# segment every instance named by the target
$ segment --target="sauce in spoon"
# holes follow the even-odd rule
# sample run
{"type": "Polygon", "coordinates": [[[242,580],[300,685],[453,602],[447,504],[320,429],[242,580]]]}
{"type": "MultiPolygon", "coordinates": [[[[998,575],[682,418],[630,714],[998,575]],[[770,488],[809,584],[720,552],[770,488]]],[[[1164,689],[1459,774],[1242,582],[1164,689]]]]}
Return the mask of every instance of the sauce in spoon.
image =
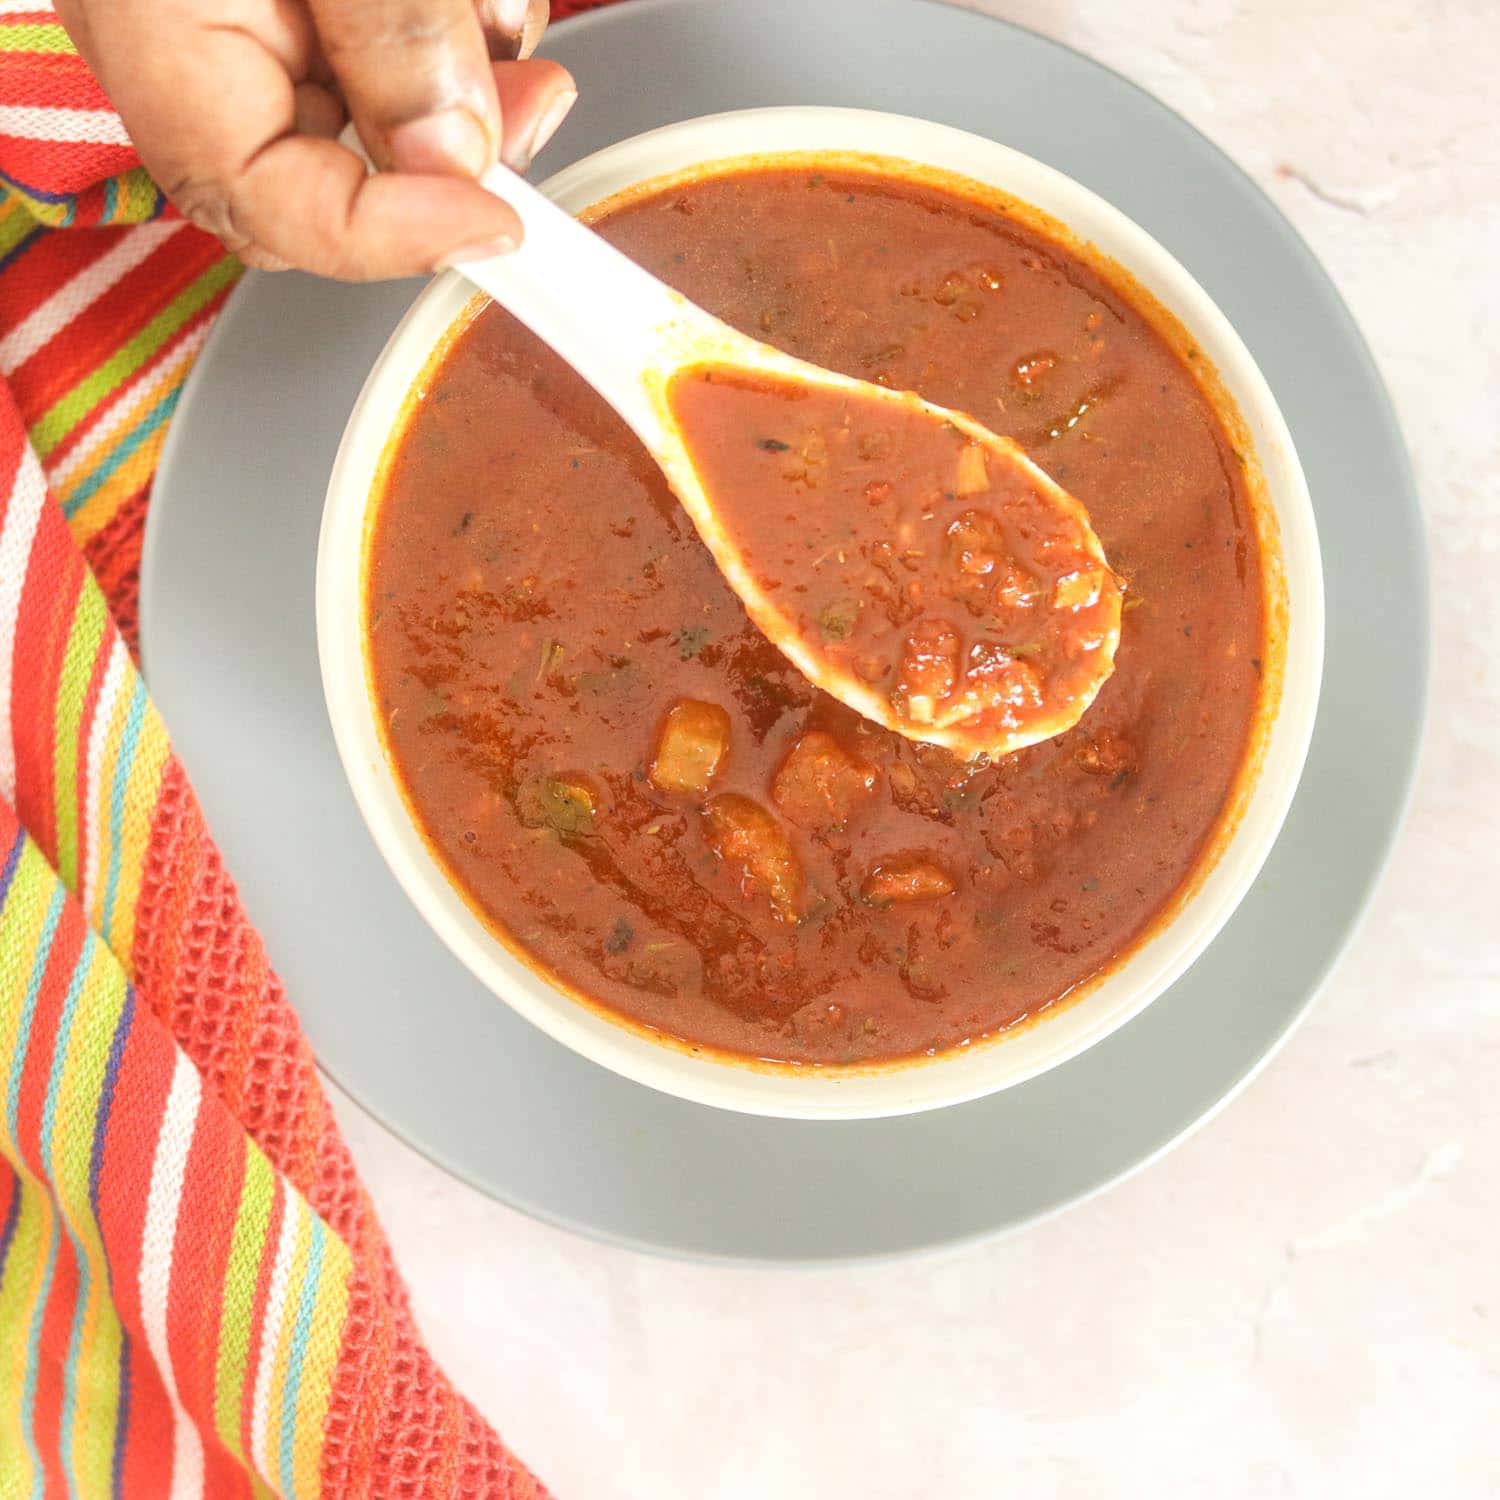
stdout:
{"type": "Polygon", "coordinates": [[[813,681],[875,720],[910,737],[940,743],[966,755],[1002,755],[1060,732],[1074,724],[1112,671],[1121,613],[1121,591],[1082,508],[1011,443],[965,418],[907,396],[852,382],[844,389],[710,365],[680,372],[668,387],[668,404],[723,536],[712,540],[742,558],[751,582],[756,623],[813,681]]]}

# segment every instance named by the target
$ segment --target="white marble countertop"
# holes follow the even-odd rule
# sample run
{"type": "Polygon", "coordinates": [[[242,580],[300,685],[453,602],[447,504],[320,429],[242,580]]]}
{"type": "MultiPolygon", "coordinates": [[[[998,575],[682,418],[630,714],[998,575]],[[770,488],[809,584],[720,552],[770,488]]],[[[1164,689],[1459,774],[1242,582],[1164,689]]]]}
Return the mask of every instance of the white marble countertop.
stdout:
{"type": "Polygon", "coordinates": [[[877,1270],[781,1273],[684,1266],[594,1245],[489,1202],[416,1156],[345,1100],[339,1109],[439,1359],[561,1497],[595,1500],[992,1500],[1087,1500],[1190,1495],[1210,1500],[1500,1496],[1500,586],[1500,114],[1496,101],[1500,4],[1487,0],[969,0],[1054,35],[1120,69],[1187,115],[1256,176],[1325,261],[1364,327],[1401,411],[1428,514],[1437,600],[1434,717],[1410,820],[1363,933],[1299,1033],[1235,1104],[1168,1157],[1100,1198],[989,1246],[877,1270]]]}

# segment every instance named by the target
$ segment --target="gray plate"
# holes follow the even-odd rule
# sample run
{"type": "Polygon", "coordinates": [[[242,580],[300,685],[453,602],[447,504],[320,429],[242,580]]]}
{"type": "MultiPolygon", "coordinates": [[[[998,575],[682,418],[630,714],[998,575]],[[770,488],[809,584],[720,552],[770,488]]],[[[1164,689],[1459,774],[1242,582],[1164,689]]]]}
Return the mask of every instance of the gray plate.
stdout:
{"type": "Polygon", "coordinates": [[[344,420],[367,369],[416,289],[412,284],[355,289],[294,277],[249,276],[222,317],[184,395],[150,507],[141,624],[149,679],[245,898],[328,1072],[378,1117],[438,1162],[493,1195],[552,1222],[635,1248],[738,1260],[808,1262],[888,1256],[991,1234],[1072,1202],[1141,1165],[1202,1121],[1257,1069],[1303,1011],[1343,947],[1374,886],[1402,814],[1423,720],[1427,663],[1426,556],[1408,462],[1385,392],[1355,325],[1318,264],[1275,208],[1221,153],[1153,98],[1079,55],[1015,28],[922,0],[634,0],[557,28],[546,49],[584,80],[583,100],[546,161],[550,170],[617,139],[681,118],[752,105],[825,103],[899,110],[985,134],[1053,164],[1111,200],[1174,251],[1219,302],[1259,360],[1291,425],[1312,487],[1327,570],[1328,643],[1321,716],[1301,792],[1268,866],[1233,922],[1183,980],[1126,1029],[1049,1075],[985,1101],[913,1118],[867,1123],[767,1122],[678,1102],[617,1078],[561,1049],[478,986],[426,929],[377,855],[343,780],[321,699],[313,627],[314,554],[324,483],[344,420]]]}

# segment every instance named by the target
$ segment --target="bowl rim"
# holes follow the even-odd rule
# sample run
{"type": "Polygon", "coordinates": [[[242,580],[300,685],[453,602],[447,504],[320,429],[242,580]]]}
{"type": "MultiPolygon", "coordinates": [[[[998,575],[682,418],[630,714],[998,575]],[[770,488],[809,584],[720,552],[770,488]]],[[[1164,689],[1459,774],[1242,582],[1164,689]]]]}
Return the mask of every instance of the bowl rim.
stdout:
{"type": "Polygon", "coordinates": [[[363,818],[393,875],[437,936],[488,989],[557,1041],[628,1079],[695,1102],[778,1118],[877,1118],[946,1106],[998,1091],[1059,1065],[1125,1024],[1178,979],[1226,924],[1268,857],[1292,800],[1311,739],[1322,669],[1324,620],[1321,560],[1310,496],[1287,425],[1260,370],[1226,317],[1190,273],[1139,225],[1083,185],[1032,158],[969,132],[887,112],[791,105],[698,117],[621,140],[583,159],[541,185],[573,212],[683,169],[749,156],[849,152],[951,172],[1043,210],[1140,282],[1203,346],[1252,437],[1277,531],[1287,611],[1280,701],[1268,710],[1262,754],[1240,799],[1240,815],[1176,909],[1076,1000],[980,1045],[917,1059],[845,1069],[780,1064],[771,1069],[663,1038],[578,997],[518,956],[476,915],[410,817],[406,796],[389,762],[367,688],[362,609],[366,523],[391,424],[435,350],[475,297],[457,272],[443,273],[418,295],[378,356],[348,418],[329,479],[317,558],[316,621],[324,695],[343,768],[363,818]]]}

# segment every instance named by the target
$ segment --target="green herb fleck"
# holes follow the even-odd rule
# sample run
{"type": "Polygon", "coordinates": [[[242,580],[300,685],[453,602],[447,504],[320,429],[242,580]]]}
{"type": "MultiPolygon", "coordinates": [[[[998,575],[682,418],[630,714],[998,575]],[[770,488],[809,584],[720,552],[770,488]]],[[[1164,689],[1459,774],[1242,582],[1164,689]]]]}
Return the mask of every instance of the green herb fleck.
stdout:
{"type": "Polygon", "coordinates": [[[516,796],[517,810],[523,824],[529,827],[544,827],[563,837],[586,835],[592,832],[596,808],[595,796],[586,782],[575,774],[564,776],[540,776],[529,778],[519,786],[516,796]]]}
{"type": "Polygon", "coordinates": [[[758,439],[757,446],[762,450],[773,453],[782,453],[790,450],[790,444],[772,437],[758,439]]]}
{"type": "Polygon", "coordinates": [[[708,628],[700,625],[686,628],[675,633],[673,643],[677,646],[681,660],[686,661],[696,658],[708,642],[710,635],[708,628]]]}
{"type": "Polygon", "coordinates": [[[861,603],[858,599],[847,597],[831,601],[819,613],[819,627],[826,639],[842,641],[849,637],[859,617],[861,603]]]}
{"type": "Polygon", "coordinates": [[[634,940],[634,929],[624,916],[618,918],[611,933],[604,944],[608,953],[617,955],[625,952],[634,940]]]}

